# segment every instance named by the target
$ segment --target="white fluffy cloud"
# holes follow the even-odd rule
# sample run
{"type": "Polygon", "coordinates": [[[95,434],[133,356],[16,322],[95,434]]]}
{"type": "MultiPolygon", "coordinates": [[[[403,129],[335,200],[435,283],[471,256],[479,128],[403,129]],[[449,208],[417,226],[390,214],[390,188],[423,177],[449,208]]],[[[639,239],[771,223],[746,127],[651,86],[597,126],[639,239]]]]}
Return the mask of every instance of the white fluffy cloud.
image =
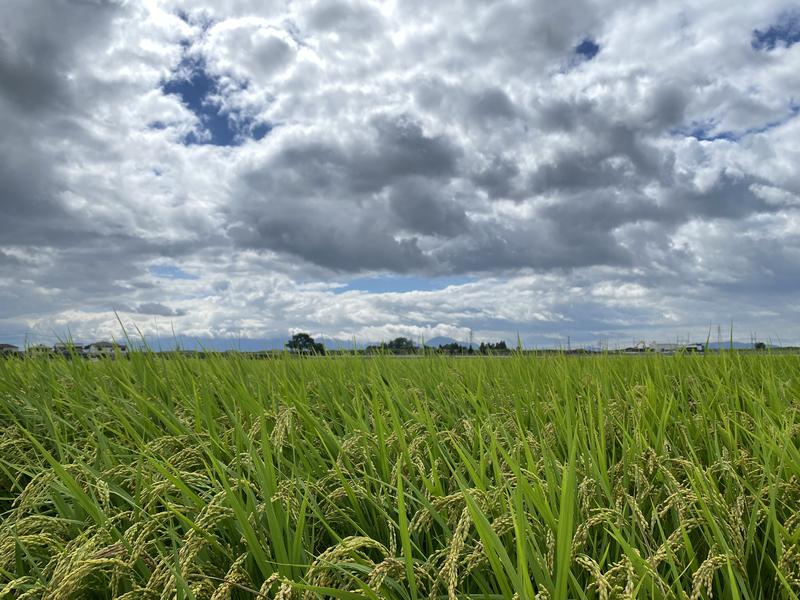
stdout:
{"type": "Polygon", "coordinates": [[[720,323],[799,343],[797,291],[800,280],[800,79],[800,38],[796,8],[780,0],[740,5],[727,2],[636,3],[581,0],[573,3],[462,0],[448,3],[321,0],[297,2],[158,0],[58,0],[45,4],[9,0],[0,5],[0,153],[0,339],[50,339],[69,330],[76,338],[118,335],[117,316],[146,333],[167,329],[198,337],[276,337],[298,328],[342,339],[372,340],[399,335],[514,339],[518,332],[530,343],[686,335],[700,336],[720,323]]]}

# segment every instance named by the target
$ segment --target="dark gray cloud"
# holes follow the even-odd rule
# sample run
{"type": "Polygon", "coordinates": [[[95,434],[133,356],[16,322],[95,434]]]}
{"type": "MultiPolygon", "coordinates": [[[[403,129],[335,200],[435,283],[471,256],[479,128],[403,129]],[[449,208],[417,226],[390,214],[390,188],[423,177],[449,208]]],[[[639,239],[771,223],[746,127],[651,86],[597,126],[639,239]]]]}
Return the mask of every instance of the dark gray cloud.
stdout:
{"type": "Polygon", "coordinates": [[[391,210],[397,218],[400,227],[410,232],[425,235],[452,237],[467,232],[469,228],[469,221],[464,211],[454,199],[445,197],[439,197],[440,190],[435,187],[431,188],[425,180],[410,178],[399,182],[391,189],[389,202],[391,210]]]}
{"type": "Polygon", "coordinates": [[[135,312],[147,315],[154,315],[168,317],[174,317],[183,316],[187,314],[185,310],[171,308],[161,303],[155,302],[146,302],[138,305],[135,312]]]}
{"type": "Polygon", "coordinates": [[[602,265],[613,266],[631,266],[634,262],[629,252],[620,245],[609,230],[599,227],[587,227],[582,223],[564,224],[543,219],[533,219],[513,225],[492,224],[474,226],[468,237],[460,238],[450,245],[437,250],[435,254],[439,265],[444,265],[448,272],[512,272],[519,269],[528,268],[545,271],[570,269],[602,265]]]}
{"type": "Polygon", "coordinates": [[[271,161],[245,174],[245,179],[254,187],[288,186],[297,193],[322,191],[323,187],[332,186],[346,187],[351,199],[354,195],[378,192],[398,178],[416,176],[438,179],[446,179],[455,173],[460,150],[444,136],[427,136],[419,124],[405,116],[396,117],[378,116],[366,123],[364,129],[348,132],[349,141],[302,139],[289,141],[271,161]]]}
{"type": "Polygon", "coordinates": [[[426,135],[419,124],[410,118],[405,116],[398,118],[378,117],[371,122],[376,134],[374,143],[367,147],[357,147],[350,155],[343,174],[353,182],[357,191],[368,191],[379,190],[396,178],[411,175],[440,179],[454,175],[460,150],[443,135],[426,135]]]}
{"type": "Polygon", "coordinates": [[[490,123],[496,120],[503,120],[512,119],[518,115],[517,109],[509,97],[502,89],[492,88],[478,93],[470,99],[469,116],[473,119],[485,123],[490,123]]]}
{"type": "Polygon", "coordinates": [[[7,0],[0,9],[3,18],[0,25],[0,96],[22,114],[72,108],[76,100],[76,87],[80,82],[74,78],[75,61],[81,57],[81,51],[96,44],[101,45],[106,38],[111,19],[123,12],[122,3],[114,0],[59,0],[48,3],[33,3],[22,0],[7,0]],[[49,35],[43,35],[43,31],[48,31],[49,35]]]}
{"type": "Polygon", "coordinates": [[[314,4],[306,16],[308,25],[311,29],[328,32],[335,32],[339,35],[344,35],[355,38],[370,38],[380,34],[383,27],[383,19],[378,9],[369,3],[337,0],[323,0],[314,4]]]}
{"type": "Polygon", "coordinates": [[[648,183],[668,183],[673,174],[673,157],[671,153],[658,149],[630,124],[607,121],[603,116],[591,111],[585,111],[582,119],[568,119],[565,123],[576,123],[577,145],[562,150],[532,173],[530,182],[533,193],[546,193],[551,190],[600,189],[612,186],[628,188],[648,183]]]}
{"type": "Polygon", "coordinates": [[[690,96],[686,88],[686,82],[663,82],[653,88],[647,99],[648,111],[646,117],[645,124],[650,126],[655,132],[662,132],[671,128],[680,126],[685,122],[688,105],[690,101],[690,96]]]}
{"type": "Polygon", "coordinates": [[[398,239],[393,226],[411,233],[452,235],[467,224],[464,212],[451,200],[433,198],[442,184],[455,175],[459,151],[445,136],[427,136],[419,124],[403,116],[396,118],[379,116],[370,120],[366,135],[357,135],[347,143],[306,141],[287,143],[279,154],[259,168],[245,173],[242,179],[245,183],[231,209],[230,236],[238,246],[268,249],[292,254],[316,265],[342,271],[385,270],[401,272],[424,268],[431,263],[421,251],[415,238],[398,239]],[[389,208],[380,193],[391,186],[389,208]]]}
{"type": "Polygon", "coordinates": [[[519,165],[512,158],[494,155],[485,166],[478,169],[471,176],[472,181],[475,185],[484,190],[491,199],[510,199],[523,197],[518,188],[519,184],[518,177],[521,173],[519,165]]]}
{"type": "Polygon", "coordinates": [[[49,3],[33,3],[11,0],[0,7],[0,121],[3,131],[0,141],[0,151],[4,157],[0,169],[0,195],[3,217],[0,221],[0,243],[11,243],[60,246],[85,243],[96,230],[96,226],[80,211],[72,210],[63,196],[70,191],[59,172],[64,164],[64,153],[68,146],[94,142],[85,125],[86,109],[80,100],[85,87],[96,87],[93,78],[80,72],[78,67],[86,55],[107,45],[111,20],[124,14],[123,4],[113,1],[60,1],[49,3]]]}
{"type": "Polygon", "coordinates": [[[253,218],[248,224],[231,227],[230,234],[234,241],[244,247],[268,249],[289,254],[314,264],[336,271],[357,272],[367,270],[388,270],[402,273],[415,269],[424,269],[428,261],[419,248],[416,238],[396,240],[391,231],[377,227],[370,220],[347,221],[346,226],[329,221],[324,223],[317,219],[310,219],[304,211],[292,214],[285,210],[278,214],[253,218]]]}

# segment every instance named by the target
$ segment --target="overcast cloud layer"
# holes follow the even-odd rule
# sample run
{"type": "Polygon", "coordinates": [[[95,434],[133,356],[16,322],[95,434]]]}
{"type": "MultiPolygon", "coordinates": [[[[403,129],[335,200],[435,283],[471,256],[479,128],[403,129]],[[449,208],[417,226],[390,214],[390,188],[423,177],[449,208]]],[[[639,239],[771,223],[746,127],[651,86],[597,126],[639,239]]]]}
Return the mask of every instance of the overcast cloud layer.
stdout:
{"type": "Polygon", "coordinates": [[[400,335],[490,339],[522,337],[530,344],[651,338],[704,337],[710,324],[778,341],[800,343],[800,11],[789,2],[664,2],[512,0],[395,1],[3,0],[0,14],[0,341],[50,341],[68,330],[78,339],[120,335],[115,310],[127,326],[204,337],[276,337],[297,329],[344,339],[378,340],[400,335]]]}

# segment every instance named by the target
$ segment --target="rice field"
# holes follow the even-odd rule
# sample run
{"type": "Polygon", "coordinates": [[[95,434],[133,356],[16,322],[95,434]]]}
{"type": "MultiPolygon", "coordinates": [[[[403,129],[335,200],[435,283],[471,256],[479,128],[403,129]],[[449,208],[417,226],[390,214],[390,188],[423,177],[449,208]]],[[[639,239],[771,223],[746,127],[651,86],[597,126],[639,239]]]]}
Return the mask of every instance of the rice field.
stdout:
{"type": "Polygon", "coordinates": [[[320,358],[257,360],[220,356],[203,360],[134,353],[129,360],[73,361],[58,359],[0,360],[0,598],[64,600],[82,598],[157,599],[472,598],[540,599],[681,598],[797,598],[800,588],[800,356],[725,354],[665,357],[569,356],[457,359],[436,357],[407,360],[337,356],[320,358]]]}

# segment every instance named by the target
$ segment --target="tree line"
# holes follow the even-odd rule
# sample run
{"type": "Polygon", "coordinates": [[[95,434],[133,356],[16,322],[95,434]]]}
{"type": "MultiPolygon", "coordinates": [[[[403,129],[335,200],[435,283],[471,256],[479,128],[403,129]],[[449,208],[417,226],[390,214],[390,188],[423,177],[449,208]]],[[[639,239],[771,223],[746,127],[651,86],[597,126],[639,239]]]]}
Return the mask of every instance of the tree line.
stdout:
{"type": "MultiPolygon", "coordinates": [[[[466,346],[455,342],[436,346],[421,346],[415,343],[411,339],[404,337],[398,337],[390,341],[375,345],[370,345],[365,348],[364,353],[415,354],[427,351],[433,351],[448,354],[500,354],[510,352],[505,341],[490,343],[483,342],[475,349],[472,345],[466,346]]],[[[324,355],[326,351],[324,344],[317,342],[309,333],[295,333],[286,343],[285,347],[288,351],[299,354],[324,355]]]]}

